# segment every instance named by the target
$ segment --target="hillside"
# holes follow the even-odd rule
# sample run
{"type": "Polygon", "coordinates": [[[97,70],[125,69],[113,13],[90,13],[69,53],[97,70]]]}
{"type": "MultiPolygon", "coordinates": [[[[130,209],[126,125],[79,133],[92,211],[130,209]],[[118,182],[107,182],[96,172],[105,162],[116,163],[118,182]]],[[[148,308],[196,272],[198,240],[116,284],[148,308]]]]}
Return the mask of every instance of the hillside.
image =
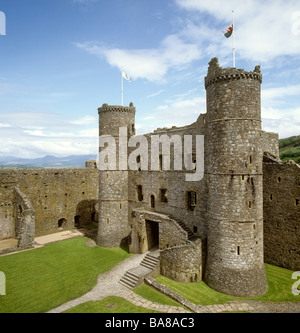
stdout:
{"type": "Polygon", "coordinates": [[[11,168],[15,169],[22,168],[78,168],[85,167],[85,161],[91,159],[96,159],[97,155],[72,155],[64,157],[57,157],[48,155],[41,158],[30,159],[26,159],[13,156],[0,156],[0,168],[11,168]]]}
{"type": "Polygon", "coordinates": [[[297,163],[300,164],[300,135],[298,136],[293,136],[288,138],[282,139],[279,140],[280,158],[284,161],[289,160],[293,160],[297,163]]]}

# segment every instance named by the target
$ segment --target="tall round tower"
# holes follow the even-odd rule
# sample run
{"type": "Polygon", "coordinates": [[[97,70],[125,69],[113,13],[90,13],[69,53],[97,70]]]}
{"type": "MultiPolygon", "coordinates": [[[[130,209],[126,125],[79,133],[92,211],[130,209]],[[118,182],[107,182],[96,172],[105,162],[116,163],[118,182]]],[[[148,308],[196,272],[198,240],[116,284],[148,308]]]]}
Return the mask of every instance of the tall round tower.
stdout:
{"type": "Polygon", "coordinates": [[[208,188],[208,211],[207,256],[204,279],[211,288],[226,294],[243,297],[254,297],[265,293],[268,288],[264,266],[263,253],[263,187],[262,164],[263,154],[261,144],[261,101],[260,89],[262,78],[258,65],[253,72],[246,72],[242,69],[220,67],[218,59],[214,57],[209,64],[208,74],[205,80],[205,85],[207,97],[207,130],[206,145],[208,188]]]}
{"type": "Polygon", "coordinates": [[[99,119],[99,134],[100,138],[99,143],[101,143],[101,138],[110,137],[109,143],[99,147],[99,152],[106,148],[113,159],[112,163],[113,167],[106,170],[100,168],[99,175],[99,220],[97,240],[97,244],[104,247],[119,247],[126,242],[130,232],[130,228],[128,222],[128,175],[127,152],[128,141],[129,137],[135,134],[135,108],[132,102],[129,107],[119,106],[111,106],[104,104],[98,109],[99,119]]]}

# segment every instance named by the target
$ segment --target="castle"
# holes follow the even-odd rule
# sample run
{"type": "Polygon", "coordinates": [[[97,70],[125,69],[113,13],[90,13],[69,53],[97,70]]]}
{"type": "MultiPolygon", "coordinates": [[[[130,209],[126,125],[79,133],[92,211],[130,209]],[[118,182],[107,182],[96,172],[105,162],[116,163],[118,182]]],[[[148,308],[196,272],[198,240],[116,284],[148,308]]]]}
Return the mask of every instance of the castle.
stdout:
{"type": "Polygon", "coordinates": [[[93,222],[98,224],[97,245],[105,247],[128,246],[131,253],[144,253],[156,246],[160,251],[160,274],[180,282],[204,281],[213,289],[233,296],[252,297],[262,295],[268,288],[264,266],[265,262],[295,270],[300,270],[300,167],[293,162],[283,163],[279,158],[278,134],[261,131],[261,90],[262,76],[259,65],[251,72],[233,68],[222,68],[215,57],[210,61],[205,82],[207,98],[207,114],[201,114],[193,124],[182,127],[162,128],[141,137],[135,135],[135,108],[132,102],[128,107],[103,104],[98,110],[99,115],[100,155],[106,153],[106,163],[112,156],[115,160],[112,167],[98,169],[94,161],[87,161],[86,169],[24,170],[0,170],[0,239],[17,238],[17,248],[33,247],[34,237],[80,226],[93,222]],[[159,149],[153,159],[150,142],[157,139],[159,149]],[[107,146],[111,140],[118,149],[110,156],[107,146]],[[131,152],[131,169],[123,157],[131,152]],[[159,144],[159,139],[170,145],[166,148],[159,144]],[[178,166],[184,165],[193,165],[185,170],[178,166]],[[182,156],[182,142],[187,151],[182,156]],[[199,146],[203,153],[199,158],[199,146]]]}

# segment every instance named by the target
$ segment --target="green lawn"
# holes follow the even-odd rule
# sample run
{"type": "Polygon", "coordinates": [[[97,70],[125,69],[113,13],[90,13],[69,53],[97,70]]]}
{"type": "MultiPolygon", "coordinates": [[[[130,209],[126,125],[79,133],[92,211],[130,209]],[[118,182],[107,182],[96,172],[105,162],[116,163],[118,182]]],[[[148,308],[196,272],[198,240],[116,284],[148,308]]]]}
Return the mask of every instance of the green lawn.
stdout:
{"type": "MultiPolygon", "coordinates": [[[[195,283],[181,283],[173,281],[163,276],[158,276],[156,279],[161,283],[167,286],[180,294],[195,304],[207,305],[214,304],[221,304],[233,300],[241,300],[246,298],[232,297],[215,291],[208,287],[203,281],[195,283]]],[[[297,280],[292,280],[291,278],[293,271],[288,270],[283,268],[267,264],[265,265],[269,288],[267,292],[262,296],[255,298],[251,298],[251,300],[269,301],[276,302],[285,302],[289,301],[296,302],[300,302],[300,295],[295,296],[291,291],[292,285],[297,280]]]]}
{"type": "Polygon", "coordinates": [[[98,247],[87,247],[85,244],[87,238],[78,238],[49,244],[41,248],[0,257],[0,271],[4,272],[6,276],[6,296],[0,296],[0,313],[31,313],[45,312],[79,296],[83,295],[94,287],[96,283],[98,275],[110,269],[123,260],[131,256],[122,249],[109,249],[98,247]]]}
{"type": "Polygon", "coordinates": [[[173,300],[167,296],[155,290],[151,287],[147,285],[144,284],[134,289],[133,291],[142,297],[153,302],[156,302],[160,304],[174,306],[178,306],[183,307],[182,305],[174,300],[173,300]]]}
{"type": "Polygon", "coordinates": [[[107,297],[100,301],[90,301],[76,306],[70,309],[65,311],[64,313],[158,313],[155,311],[151,310],[138,306],[136,306],[128,301],[122,298],[114,296],[109,296],[111,297],[107,297]]]}
{"type": "MultiPolygon", "coordinates": [[[[27,251],[0,257],[0,270],[6,274],[6,296],[0,296],[0,313],[30,313],[45,312],[86,293],[95,286],[98,275],[110,269],[131,255],[121,249],[109,249],[98,247],[89,247],[85,246],[86,238],[79,238],[50,244],[42,248],[27,251]]],[[[157,280],[185,297],[193,303],[202,305],[219,304],[232,300],[242,299],[219,293],[209,288],[204,282],[190,283],[179,283],[158,275],[157,280]]],[[[291,289],[294,282],[291,278],[293,271],[265,264],[269,287],[265,295],[252,299],[255,300],[279,302],[288,301],[300,302],[300,297],[292,294],[291,289]]],[[[69,310],[68,312],[117,313],[124,312],[130,313],[147,312],[151,311],[131,304],[127,301],[117,297],[108,297],[101,301],[87,302],[69,310]]],[[[133,289],[139,295],[149,300],[162,304],[178,306],[180,305],[176,302],[145,285],[133,289]]]]}

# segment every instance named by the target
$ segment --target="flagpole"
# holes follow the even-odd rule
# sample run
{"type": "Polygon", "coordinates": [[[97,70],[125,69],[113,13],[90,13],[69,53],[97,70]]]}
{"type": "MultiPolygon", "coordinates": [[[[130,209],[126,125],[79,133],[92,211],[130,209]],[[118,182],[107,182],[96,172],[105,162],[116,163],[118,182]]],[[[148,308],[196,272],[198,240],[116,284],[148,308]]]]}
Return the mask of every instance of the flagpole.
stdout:
{"type": "Polygon", "coordinates": [[[121,71],[121,87],[122,101],[122,107],[123,105],[123,71],[121,71]]]}
{"type": "Polygon", "coordinates": [[[234,17],[234,11],[232,11],[232,21],[233,33],[233,37],[232,35],[233,39],[233,66],[235,69],[235,32],[234,17]]]}

